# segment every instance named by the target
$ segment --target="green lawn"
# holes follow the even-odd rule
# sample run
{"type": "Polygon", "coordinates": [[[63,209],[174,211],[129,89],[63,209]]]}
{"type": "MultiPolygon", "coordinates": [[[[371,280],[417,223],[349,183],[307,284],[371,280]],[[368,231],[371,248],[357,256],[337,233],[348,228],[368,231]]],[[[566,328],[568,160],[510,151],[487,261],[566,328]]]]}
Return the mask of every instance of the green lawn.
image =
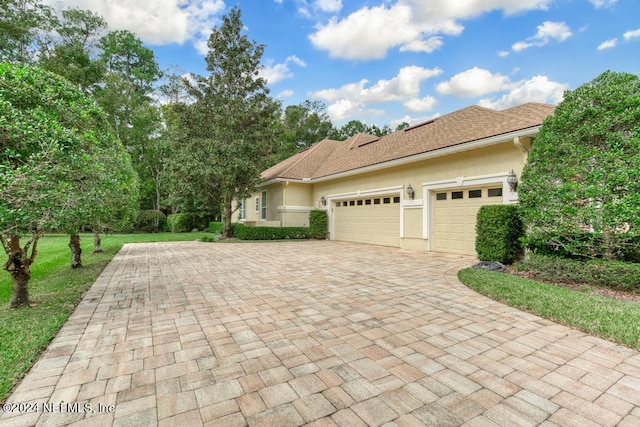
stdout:
{"type": "MultiPolygon", "coordinates": [[[[36,360],[40,352],[46,347],[69,316],[81,298],[107,264],[125,243],[191,240],[195,240],[211,234],[203,233],[171,233],[108,235],[103,236],[102,242],[103,254],[93,254],[93,242],[92,235],[81,235],[83,268],[75,270],[70,269],[70,250],[68,246],[68,236],[45,236],[38,242],[38,253],[32,268],[32,277],[29,284],[29,289],[32,308],[9,309],[12,288],[10,275],[4,270],[0,270],[0,342],[0,402],[5,400],[14,384],[18,382],[36,360]]],[[[3,266],[6,261],[6,256],[3,252],[0,260],[3,266]]]]}
{"type": "Polygon", "coordinates": [[[463,283],[480,293],[498,301],[585,332],[633,348],[640,348],[640,304],[580,292],[567,288],[510,275],[477,269],[464,269],[459,272],[458,276],[463,283]]]}

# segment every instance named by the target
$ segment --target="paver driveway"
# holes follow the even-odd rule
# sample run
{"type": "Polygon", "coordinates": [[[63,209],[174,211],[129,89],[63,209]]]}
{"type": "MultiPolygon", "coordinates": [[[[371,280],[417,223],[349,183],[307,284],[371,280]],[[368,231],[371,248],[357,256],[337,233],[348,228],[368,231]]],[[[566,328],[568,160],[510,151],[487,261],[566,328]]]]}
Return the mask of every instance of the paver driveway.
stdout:
{"type": "Polygon", "coordinates": [[[640,425],[640,353],[515,310],[474,293],[456,281],[456,270],[473,262],[468,258],[420,253],[388,248],[323,241],[251,244],[163,243],[126,245],[104,271],[38,363],[9,399],[15,412],[0,414],[1,425],[121,425],[213,426],[360,425],[577,425],[640,425]],[[35,407],[17,403],[34,403],[39,412],[18,413],[35,407]]]}

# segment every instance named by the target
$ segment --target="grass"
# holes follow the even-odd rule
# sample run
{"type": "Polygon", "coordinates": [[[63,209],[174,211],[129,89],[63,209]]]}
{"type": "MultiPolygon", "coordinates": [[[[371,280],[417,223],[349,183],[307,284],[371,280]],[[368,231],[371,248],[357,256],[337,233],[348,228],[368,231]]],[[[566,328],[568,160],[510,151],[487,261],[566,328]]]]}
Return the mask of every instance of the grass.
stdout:
{"type": "Polygon", "coordinates": [[[640,304],[594,295],[590,295],[567,288],[510,275],[477,269],[463,269],[458,274],[459,279],[469,287],[486,296],[509,305],[599,337],[636,349],[640,348],[640,304]]]}
{"type": "MultiPolygon", "coordinates": [[[[15,384],[22,378],[70,315],[81,298],[109,262],[125,243],[192,240],[212,235],[206,233],[156,233],[148,234],[105,235],[102,239],[103,253],[93,255],[93,244],[92,235],[81,235],[83,268],[74,270],[70,269],[70,250],[68,246],[68,236],[45,236],[38,242],[38,253],[31,269],[32,275],[29,285],[30,298],[32,306],[13,310],[9,306],[12,291],[11,278],[7,272],[0,271],[0,352],[0,402],[4,401],[15,384]]],[[[4,254],[0,259],[3,266],[6,261],[4,254]]]]}

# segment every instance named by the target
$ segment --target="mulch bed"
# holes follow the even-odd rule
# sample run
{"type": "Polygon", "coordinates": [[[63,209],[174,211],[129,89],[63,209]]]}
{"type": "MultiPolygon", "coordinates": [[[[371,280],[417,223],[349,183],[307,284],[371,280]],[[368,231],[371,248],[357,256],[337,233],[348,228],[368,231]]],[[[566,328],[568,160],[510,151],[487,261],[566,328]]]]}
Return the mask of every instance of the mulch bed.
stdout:
{"type": "Polygon", "coordinates": [[[576,291],[586,293],[592,295],[596,295],[634,303],[640,303],[640,293],[637,291],[631,291],[607,288],[582,283],[568,282],[554,282],[542,279],[535,272],[519,271],[512,266],[507,266],[507,272],[512,275],[542,282],[572,289],[576,291]]]}

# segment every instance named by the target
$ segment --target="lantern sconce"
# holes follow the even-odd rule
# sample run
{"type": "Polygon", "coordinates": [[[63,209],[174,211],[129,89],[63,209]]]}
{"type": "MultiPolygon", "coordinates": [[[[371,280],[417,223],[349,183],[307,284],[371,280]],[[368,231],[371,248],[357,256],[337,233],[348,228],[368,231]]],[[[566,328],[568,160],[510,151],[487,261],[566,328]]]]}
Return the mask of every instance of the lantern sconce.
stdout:
{"type": "Polygon", "coordinates": [[[325,206],[326,208],[327,202],[326,198],[322,195],[320,199],[321,204],[324,208],[325,206]]]}
{"type": "Polygon", "coordinates": [[[414,198],[415,193],[413,188],[412,188],[411,184],[409,184],[406,190],[407,191],[407,195],[410,200],[413,200],[414,198]]]}
{"type": "Polygon", "coordinates": [[[518,179],[512,168],[507,177],[507,182],[509,185],[511,192],[516,192],[517,190],[518,183],[518,179]]]}

